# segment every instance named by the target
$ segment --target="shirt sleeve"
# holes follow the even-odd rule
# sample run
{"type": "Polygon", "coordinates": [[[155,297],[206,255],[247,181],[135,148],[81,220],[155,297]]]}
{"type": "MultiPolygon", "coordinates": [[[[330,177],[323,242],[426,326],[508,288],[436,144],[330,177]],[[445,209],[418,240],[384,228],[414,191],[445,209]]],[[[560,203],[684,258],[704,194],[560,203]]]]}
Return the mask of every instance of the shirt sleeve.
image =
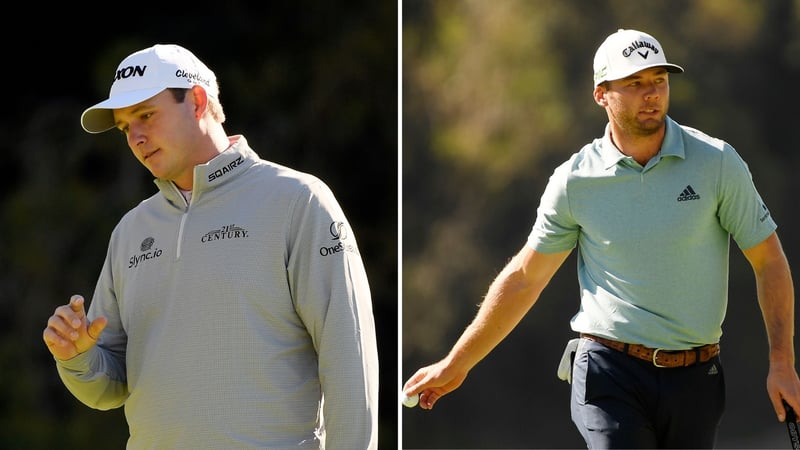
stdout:
{"type": "Polygon", "coordinates": [[[108,324],[101,335],[96,345],[86,352],[68,360],[56,360],[58,374],[67,388],[79,401],[92,408],[106,410],[122,406],[128,397],[125,357],[127,336],[121,324],[119,312],[113,290],[111,263],[111,245],[86,316],[91,321],[100,316],[108,318],[108,324]]]}
{"type": "Polygon", "coordinates": [[[307,185],[308,190],[299,196],[292,212],[292,225],[288,266],[290,287],[298,314],[308,330],[318,354],[319,374],[323,395],[322,420],[325,432],[324,437],[327,448],[354,448],[372,449],[377,447],[378,397],[378,363],[376,338],[369,285],[353,231],[329,188],[319,180],[307,185]]]}
{"type": "Polygon", "coordinates": [[[719,217],[721,225],[729,232],[740,248],[747,249],[752,247],[766,239],[777,227],[766,205],[759,194],[752,180],[752,176],[746,163],[732,147],[726,144],[723,149],[723,155],[721,164],[719,217]]]}
{"type": "Polygon", "coordinates": [[[576,246],[580,228],[571,213],[567,189],[567,181],[572,160],[570,159],[557,168],[552,174],[542,195],[538,206],[536,219],[528,238],[527,243],[530,248],[543,253],[552,253],[569,250],[576,246]]]}

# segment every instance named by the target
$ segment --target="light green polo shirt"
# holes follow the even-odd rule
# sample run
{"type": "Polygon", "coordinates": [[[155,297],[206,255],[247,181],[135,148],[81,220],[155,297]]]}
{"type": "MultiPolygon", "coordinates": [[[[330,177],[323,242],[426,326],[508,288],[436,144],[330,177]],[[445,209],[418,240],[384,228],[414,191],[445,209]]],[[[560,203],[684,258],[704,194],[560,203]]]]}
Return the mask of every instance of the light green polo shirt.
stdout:
{"type": "Polygon", "coordinates": [[[571,320],[572,330],[674,351],[720,341],[727,304],[730,236],[744,250],[765,240],[777,227],[754,185],[747,165],[730,144],[667,119],[667,130],[660,152],[643,167],[633,159],[622,154],[611,141],[608,126],[604,136],[585,146],[554,171],[541,199],[536,220],[528,239],[528,246],[540,252],[549,253],[578,248],[578,273],[581,302],[579,311],[571,320]]]}

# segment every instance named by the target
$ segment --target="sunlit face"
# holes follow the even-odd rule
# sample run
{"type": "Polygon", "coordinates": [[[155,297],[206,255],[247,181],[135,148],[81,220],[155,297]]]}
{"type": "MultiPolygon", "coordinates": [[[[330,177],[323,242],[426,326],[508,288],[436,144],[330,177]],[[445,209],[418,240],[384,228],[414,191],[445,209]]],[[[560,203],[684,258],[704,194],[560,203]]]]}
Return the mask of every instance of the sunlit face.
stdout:
{"type": "Polygon", "coordinates": [[[631,136],[648,136],[658,132],[664,127],[669,105],[669,85],[668,72],[662,67],[655,67],[637,72],[625,78],[608,82],[606,87],[600,95],[605,99],[608,113],[616,128],[631,136]]]}
{"type": "Polygon", "coordinates": [[[188,92],[184,101],[178,104],[171,92],[165,90],[149,99],[129,107],[113,110],[116,127],[123,132],[134,155],[156,178],[174,181],[181,189],[192,189],[193,168],[197,163],[192,139],[195,139],[198,128],[192,94],[188,92]]]}

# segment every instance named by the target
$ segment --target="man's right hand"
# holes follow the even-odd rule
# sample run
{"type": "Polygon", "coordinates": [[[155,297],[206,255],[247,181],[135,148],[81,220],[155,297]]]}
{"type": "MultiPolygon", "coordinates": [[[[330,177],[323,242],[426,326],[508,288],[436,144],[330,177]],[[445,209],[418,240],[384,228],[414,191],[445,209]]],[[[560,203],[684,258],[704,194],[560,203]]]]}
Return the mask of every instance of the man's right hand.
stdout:
{"type": "Polygon", "coordinates": [[[419,394],[419,406],[423,409],[432,409],[435,403],[442,397],[458,388],[463,382],[467,375],[467,371],[459,371],[450,366],[446,358],[436,363],[420,369],[406,382],[403,388],[404,395],[411,397],[415,394],[419,394]]]}
{"type": "Polygon", "coordinates": [[[49,350],[56,359],[64,360],[70,359],[88,350],[96,344],[97,340],[107,324],[107,319],[103,317],[98,317],[90,324],[86,316],[84,305],[84,298],[80,295],[73,295],[68,304],[59,306],[48,320],[46,328],[43,333],[43,338],[49,350]]]}

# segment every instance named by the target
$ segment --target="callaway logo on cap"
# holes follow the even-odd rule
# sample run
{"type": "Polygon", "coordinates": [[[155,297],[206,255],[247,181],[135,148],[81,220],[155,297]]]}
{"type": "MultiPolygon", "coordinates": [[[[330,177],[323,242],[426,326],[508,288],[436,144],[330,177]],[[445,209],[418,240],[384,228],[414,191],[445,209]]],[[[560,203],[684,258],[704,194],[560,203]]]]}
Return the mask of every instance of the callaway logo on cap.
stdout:
{"type": "Polygon", "coordinates": [[[170,44],[158,44],[131,54],[120,63],[114,75],[109,98],[85,110],[81,117],[81,125],[88,133],[99,133],[115,127],[112,109],[128,107],[148,99],[168,88],[190,88],[195,85],[203,86],[209,96],[218,97],[218,87],[215,74],[189,51],[181,46],[170,44]]]}
{"type": "Polygon", "coordinates": [[[595,55],[593,67],[594,71],[594,85],[596,86],[605,81],[621,79],[641,70],[653,67],[664,67],[668,72],[681,73],[685,70],[681,67],[667,62],[665,54],[660,44],[653,36],[637,30],[619,29],[618,31],[608,36],[598,49],[595,55]]]}

